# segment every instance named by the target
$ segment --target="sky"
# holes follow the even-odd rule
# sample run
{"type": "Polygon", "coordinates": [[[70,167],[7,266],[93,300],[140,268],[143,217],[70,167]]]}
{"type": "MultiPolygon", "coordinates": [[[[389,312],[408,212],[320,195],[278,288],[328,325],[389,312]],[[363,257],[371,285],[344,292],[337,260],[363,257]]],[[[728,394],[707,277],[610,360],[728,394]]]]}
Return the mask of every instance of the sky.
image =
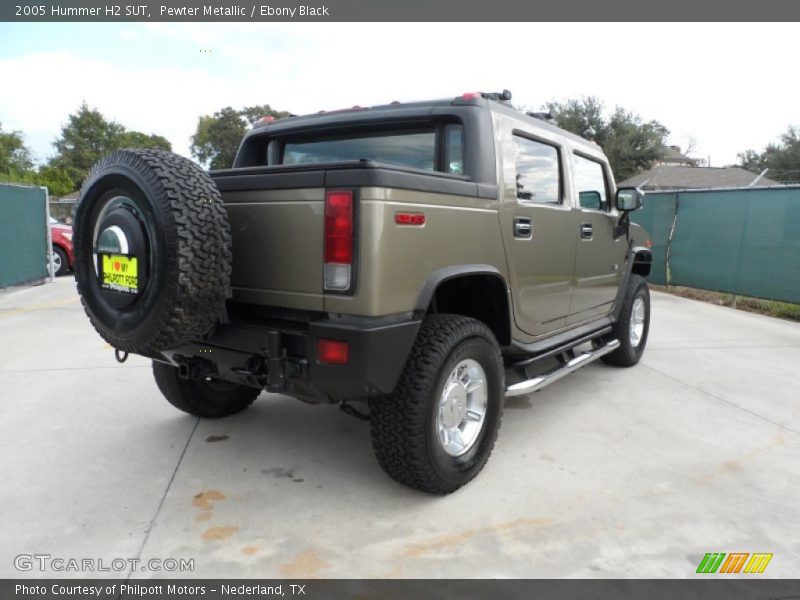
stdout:
{"type": "Polygon", "coordinates": [[[124,24],[4,23],[0,25],[0,122],[4,131],[21,130],[39,163],[53,155],[53,145],[68,117],[83,101],[130,129],[166,136],[176,152],[189,156],[190,139],[200,116],[223,108],[264,104],[298,114],[348,107],[456,96],[468,91],[512,91],[514,104],[537,110],[547,101],[588,96],[600,97],[609,112],[617,105],[639,114],[645,120],[658,120],[670,130],[669,143],[685,147],[694,139],[694,156],[709,159],[714,167],[738,162],[736,154],[749,148],[761,150],[792,125],[800,125],[800,78],[795,71],[800,24],[573,24],[283,23],[204,24],[130,23],[124,24]]]}

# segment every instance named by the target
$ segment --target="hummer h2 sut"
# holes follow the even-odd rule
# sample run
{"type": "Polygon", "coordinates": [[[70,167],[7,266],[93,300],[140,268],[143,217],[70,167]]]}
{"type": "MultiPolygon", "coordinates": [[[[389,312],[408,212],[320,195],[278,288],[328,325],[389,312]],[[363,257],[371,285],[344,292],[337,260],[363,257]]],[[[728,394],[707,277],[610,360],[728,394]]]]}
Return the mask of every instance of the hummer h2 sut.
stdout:
{"type": "Polygon", "coordinates": [[[651,304],[646,280],[651,265],[650,239],[628,216],[643,203],[638,189],[617,189],[607,160],[599,146],[559,129],[540,116],[522,114],[509,105],[510,93],[472,93],[440,101],[401,103],[260,121],[244,137],[232,168],[208,173],[179,155],[153,150],[119,150],[99,162],[85,181],[76,215],[75,242],[77,286],[91,323],[121,357],[132,352],[151,358],[157,386],[175,407],[202,418],[224,417],[247,408],[264,389],[314,403],[339,403],[348,413],[370,420],[374,450],[384,471],[401,483],[433,493],[450,493],[474,477],[486,463],[498,433],[505,397],[531,393],[596,359],[626,367],[638,363],[647,343],[651,304]]]}

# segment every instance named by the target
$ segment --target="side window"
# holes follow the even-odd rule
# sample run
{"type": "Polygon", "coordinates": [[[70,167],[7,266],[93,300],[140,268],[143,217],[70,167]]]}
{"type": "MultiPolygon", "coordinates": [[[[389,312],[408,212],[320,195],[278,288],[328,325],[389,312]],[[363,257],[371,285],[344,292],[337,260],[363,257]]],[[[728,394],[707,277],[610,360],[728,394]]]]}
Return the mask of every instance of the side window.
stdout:
{"type": "Polygon", "coordinates": [[[464,146],[463,135],[463,126],[452,124],[445,127],[445,172],[458,175],[464,175],[464,170],[463,147],[464,146]]]}
{"type": "Polygon", "coordinates": [[[561,176],[560,159],[558,149],[553,146],[518,136],[514,136],[516,151],[516,177],[517,199],[526,202],[558,204],[561,202],[561,176]]]}
{"type": "Polygon", "coordinates": [[[604,168],[602,164],[586,158],[575,153],[573,157],[575,186],[578,192],[580,208],[609,211],[609,204],[607,198],[607,187],[604,168]]]}

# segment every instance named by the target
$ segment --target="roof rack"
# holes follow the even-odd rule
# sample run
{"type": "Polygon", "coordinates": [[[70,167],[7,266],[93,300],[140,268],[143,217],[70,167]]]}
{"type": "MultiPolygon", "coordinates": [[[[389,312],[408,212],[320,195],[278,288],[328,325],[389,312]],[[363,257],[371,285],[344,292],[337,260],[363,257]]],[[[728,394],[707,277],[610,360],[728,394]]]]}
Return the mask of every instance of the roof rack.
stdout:
{"type": "Polygon", "coordinates": [[[486,99],[491,100],[502,102],[509,102],[512,97],[512,93],[508,89],[504,89],[502,92],[496,93],[487,93],[481,92],[481,96],[486,99]]]}
{"type": "Polygon", "coordinates": [[[525,115],[542,120],[549,121],[553,121],[555,120],[552,113],[550,111],[542,112],[538,112],[530,111],[525,113],[527,114],[525,115]]]}
{"type": "Polygon", "coordinates": [[[462,95],[460,99],[467,100],[475,99],[479,97],[484,99],[507,103],[511,100],[512,96],[511,92],[505,88],[502,92],[489,93],[487,92],[467,92],[462,95]]]}

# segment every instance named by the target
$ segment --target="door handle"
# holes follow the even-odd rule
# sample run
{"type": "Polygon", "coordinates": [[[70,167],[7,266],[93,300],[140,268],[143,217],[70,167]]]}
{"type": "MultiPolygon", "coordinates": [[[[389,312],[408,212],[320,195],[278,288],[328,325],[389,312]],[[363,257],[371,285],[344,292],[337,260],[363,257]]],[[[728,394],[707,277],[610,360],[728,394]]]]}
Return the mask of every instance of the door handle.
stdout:
{"type": "Polygon", "coordinates": [[[593,228],[591,223],[585,222],[580,223],[580,235],[581,239],[587,240],[592,239],[593,235],[593,228]]]}
{"type": "Polygon", "coordinates": [[[513,224],[513,233],[514,237],[519,238],[528,239],[532,237],[532,220],[527,217],[514,217],[513,224]]]}

